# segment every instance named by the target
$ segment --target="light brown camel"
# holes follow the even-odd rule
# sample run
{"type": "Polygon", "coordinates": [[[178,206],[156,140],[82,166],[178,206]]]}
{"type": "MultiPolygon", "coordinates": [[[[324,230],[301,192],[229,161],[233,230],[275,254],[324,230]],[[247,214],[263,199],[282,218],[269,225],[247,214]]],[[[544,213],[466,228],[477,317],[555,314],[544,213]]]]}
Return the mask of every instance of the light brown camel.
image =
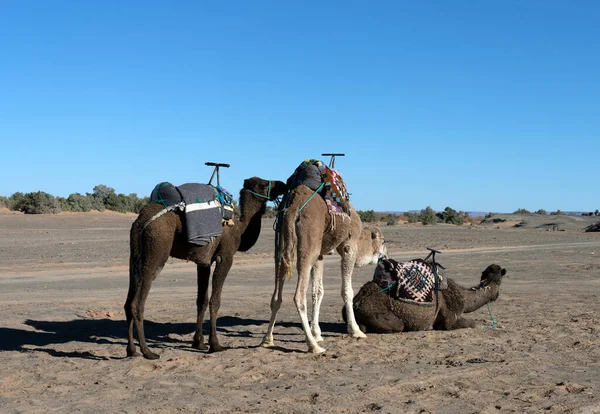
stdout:
{"type": "MultiPolygon", "coordinates": [[[[319,196],[313,196],[314,191],[302,184],[294,189],[287,195],[288,203],[281,216],[280,250],[276,254],[275,287],[271,302],[271,317],[268,329],[260,346],[267,347],[273,346],[273,332],[276,315],[282,303],[282,292],[285,280],[291,276],[294,258],[297,254],[297,264],[298,280],[294,300],[301,319],[310,353],[318,353],[326,351],[317,342],[323,341],[319,324],[319,311],[324,292],[322,279],[323,275],[323,255],[331,254],[336,250],[341,257],[342,285],[342,296],[347,307],[352,310],[353,291],[351,279],[353,268],[376,263],[380,255],[385,253],[384,241],[380,230],[376,227],[362,226],[361,219],[352,207],[350,217],[343,218],[331,215],[323,198],[319,196]],[[306,296],[308,285],[312,278],[312,322],[309,328],[306,296]],[[278,263],[278,255],[281,259],[278,263]]],[[[349,312],[347,327],[349,333],[356,338],[367,337],[360,330],[354,319],[353,312],[349,312]]]]}
{"type": "MultiPolygon", "coordinates": [[[[502,277],[506,274],[506,270],[493,263],[482,272],[480,283],[474,287],[466,288],[459,285],[452,279],[448,278],[448,288],[438,292],[439,304],[434,297],[433,302],[428,306],[405,302],[393,298],[377,284],[372,281],[367,282],[359,291],[353,300],[354,316],[362,331],[369,333],[384,333],[427,330],[432,328],[439,330],[450,330],[464,328],[474,328],[477,322],[463,317],[462,313],[470,313],[493,301],[498,298],[502,277]]],[[[347,308],[342,308],[342,313],[345,320],[347,308]]]]}
{"type": "Polygon", "coordinates": [[[133,329],[134,323],[137,330],[138,341],[143,355],[149,359],[156,359],[160,357],[149,350],[145,340],[143,321],[144,317],[144,306],[153,280],[159,275],[169,256],[195,262],[197,266],[197,281],[198,285],[197,304],[197,323],[192,346],[197,349],[206,349],[202,331],[205,310],[208,304],[207,293],[212,263],[217,262],[213,273],[212,288],[210,300],[210,315],[209,352],[221,351],[216,332],[216,322],[221,300],[221,293],[224,282],[232,264],[234,254],[238,251],[248,251],[256,242],[260,233],[262,216],[266,208],[266,202],[274,200],[286,191],[286,185],[280,181],[268,181],[257,177],[253,177],[245,180],[239,197],[241,214],[239,220],[235,220],[233,226],[224,226],[223,233],[207,245],[201,246],[188,243],[182,219],[182,213],[171,211],[159,217],[145,226],[148,220],[163,209],[162,204],[150,203],[145,206],[132,226],[130,236],[130,275],[129,290],[124,308],[126,314],[128,329],[127,356],[137,355],[134,342],[133,329]]]}

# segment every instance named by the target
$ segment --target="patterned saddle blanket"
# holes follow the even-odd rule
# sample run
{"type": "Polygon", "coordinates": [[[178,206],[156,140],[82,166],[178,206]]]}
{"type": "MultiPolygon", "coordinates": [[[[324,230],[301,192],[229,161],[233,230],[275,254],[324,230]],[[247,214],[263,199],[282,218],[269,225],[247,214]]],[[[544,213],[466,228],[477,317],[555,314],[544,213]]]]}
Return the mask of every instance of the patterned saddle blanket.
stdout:
{"type": "Polygon", "coordinates": [[[149,201],[158,203],[171,210],[179,209],[184,211],[184,224],[187,235],[188,242],[202,246],[208,244],[223,233],[223,223],[233,219],[232,197],[225,189],[207,184],[188,183],[175,187],[172,183],[164,182],[155,186],[149,201]]]}
{"type": "Polygon", "coordinates": [[[398,262],[393,259],[386,258],[379,261],[374,274],[373,281],[384,290],[388,291],[389,294],[396,299],[417,304],[432,304],[436,286],[438,290],[444,290],[447,286],[447,279],[445,273],[441,267],[435,264],[427,262],[421,259],[416,259],[405,262],[398,262]]]}
{"type": "Polygon", "coordinates": [[[330,168],[325,164],[319,160],[313,159],[306,159],[297,168],[287,181],[288,190],[292,190],[300,185],[306,185],[310,188],[315,191],[319,190],[319,194],[323,197],[331,214],[343,214],[349,216],[351,215],[351,208],[348,193],[344,182],[340,174],[335,170],[330,168]]]}

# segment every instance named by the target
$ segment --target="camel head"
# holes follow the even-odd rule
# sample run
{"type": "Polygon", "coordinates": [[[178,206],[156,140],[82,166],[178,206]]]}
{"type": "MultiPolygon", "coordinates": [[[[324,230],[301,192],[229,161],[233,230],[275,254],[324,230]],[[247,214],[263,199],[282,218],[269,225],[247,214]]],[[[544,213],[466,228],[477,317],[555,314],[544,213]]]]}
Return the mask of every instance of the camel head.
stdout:
{"type": "Polygon", "coordinates": [[[279,196],[284,194],[287,190],[285,183],[278,181],[265,180],[258,177],[253,177],[244,180],[243,188],[240,192],[240,206],[243,217],[245,211],[246,211],[253,216],[257,210],[263,215],[266,208],[266,202],[275,200],[279,196]]]}
{"type": "Polygon", "coordinates": [[[495,287],[497,288],[495,296],[491,300],[496,300],[499,294],[499,288],[502,281],[503,276],[506,275],[506,269],[499,266],[499,265],[493,264],[487,267],[482,273],[480,283],[472,290],[483,289],[485,290],[491,287],[495,287]]]}
{"type": "Polygon", "coordinates": [[[381,230],[377,226],[371,225],[364,225],[361,232],[358,248],[357,258],[355,263],[355,267],[360,267],[372,264],[376,264],[381,256],[387,256],[387,250],[381,230]]]}

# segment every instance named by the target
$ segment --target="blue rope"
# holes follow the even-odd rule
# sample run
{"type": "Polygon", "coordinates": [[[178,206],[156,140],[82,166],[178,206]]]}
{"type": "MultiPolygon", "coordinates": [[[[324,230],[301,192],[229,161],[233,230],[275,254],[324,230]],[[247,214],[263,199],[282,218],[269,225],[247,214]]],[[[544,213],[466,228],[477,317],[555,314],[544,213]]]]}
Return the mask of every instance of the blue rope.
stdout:
{"type": "Polygon", "coordinates": [[[492,322],[492,325],[485,325],[482,327],[487,328],[495,328],[497,325],[496,321],[495,321],[491,311],[491,308],[489,302],[487,305],[489,314],[492,322]]]}

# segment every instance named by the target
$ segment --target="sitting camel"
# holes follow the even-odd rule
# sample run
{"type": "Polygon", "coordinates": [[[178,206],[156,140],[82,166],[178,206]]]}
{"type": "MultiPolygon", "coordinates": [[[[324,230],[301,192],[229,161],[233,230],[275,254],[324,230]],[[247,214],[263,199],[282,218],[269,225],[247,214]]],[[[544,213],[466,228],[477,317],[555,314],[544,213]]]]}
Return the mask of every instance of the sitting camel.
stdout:
{"type": "MultiPolygon", "coordinates": [[[[438,292],[439,303],[433,297],[433,303],[426,306],[395,299],[374,282],[370,281],[365,284],[354,298],[353,304],[355,318],[363,332],[372,333],[384,333],[428,330],[432,328],[439,330],[450,330],[464,328],[474,328],[477,322],[463,317],[462,313],[470,313],[493,301],[498,298],[502,277],[506,274],[506,270],[493,263],[482,272],[480,283],[474,287],[466,288],[459,285],[452,279],[448,277],[448,288],[438,292]]],[[[346,320],[346,306],[341,312],[346,320]]]]}
{"type": "Polygon", "coordinates": [[[266,202],[274,200],[286,192],[286,185],[280,181],[268,181],[257,177],[253,177],[245,180],[239,197],[241,216],[232,226],[224,226],[222,234],[203,246],[188,243],[182,218],[183,213],[170,211],[152,221],[155,215],[163,210],[163,206],[156,203],[150,203],[145,206],[132,226],[130,236],[130,275],[129,290],[124,308],[126,314],[128,329],[127,356],[137,356],[132,329],[135,323],[140,348],[145,358],[158,359],[158,355],[150,351],[145,340],[143,323],[145,302],[153,281],[163,268],[169,256],[195,262],[197,266],[197,281],[198,285],[197,304],[197,321],[196,330],[193,340],[193,347],[197,349],[207,349],[203,339],[202,326],[208,301],[207,293],[212,263],[217,262],[213,273],[212,290],[210,301],[210,314],[209,353],[223,350],[218,341],[216,329],[217,314],[220,306],[222,288],[226,277],[232,265],[234,254],[238,251],[248,251],[256,242],[260,233],[262,216],[266,208],[266,202]]]}
{"type": "MultiPolygon", "coordinates": [[[[305,185],[300,185],[288,191],[286,197],[287,203],[279,218],[281,231],[279,245],[276,240],[275,263],[275,287],[271,301],[271,317],[268,328],[261,344],[264,348],[273,346],[273,332],[276,315],[282,303],[282,292],[286,278],[291,277],[294,258],[297,254],[297,264],[298,280],[294,300],[301,319],[309,351],[315,353],[320,353],[326,351],[317,342],[323,341],[319,324],[319,310],[324,293],[322,280],[323,274],[323,255],[331,254],[336,250],[341,257],[342,285],[342,296],[348,309],[352,309],[353,292],[351,279],[353,268],[376,263],[381,254],[385,254],[384,242],[381,232],[377,227],[363,226],[357,213],[352,207],[350,216],[342,217],[330,214],[325,200],[312,189],[305,185]],[[306,296],[308,285],[312,278],[312,322],[309,327],[306,296]]],[[[353,313],[349,312],[347,328],[352,337],[359,338],[367,337],[360,330],[354,319],[353,313]]]]}

